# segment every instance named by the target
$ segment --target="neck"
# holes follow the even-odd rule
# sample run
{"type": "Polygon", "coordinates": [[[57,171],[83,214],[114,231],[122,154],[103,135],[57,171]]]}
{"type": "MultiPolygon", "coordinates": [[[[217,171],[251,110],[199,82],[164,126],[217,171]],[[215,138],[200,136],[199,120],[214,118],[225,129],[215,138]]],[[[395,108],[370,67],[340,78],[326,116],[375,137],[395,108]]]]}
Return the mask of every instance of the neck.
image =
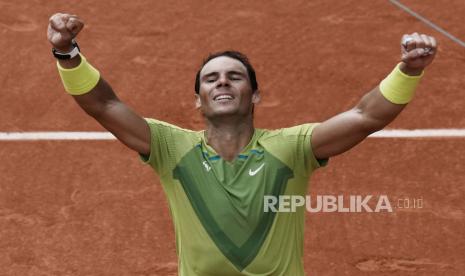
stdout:
{"type": "Polygon", "coordinates": [[[251,115],[244,118],[216,118],[213,120],[209,119],[205,120],[207,125],[206,136],[209,145],[225,160],[230,161],[234,160],[239,153],[249,144],[254,132],[254,128],[252,116],[251,115]]]}

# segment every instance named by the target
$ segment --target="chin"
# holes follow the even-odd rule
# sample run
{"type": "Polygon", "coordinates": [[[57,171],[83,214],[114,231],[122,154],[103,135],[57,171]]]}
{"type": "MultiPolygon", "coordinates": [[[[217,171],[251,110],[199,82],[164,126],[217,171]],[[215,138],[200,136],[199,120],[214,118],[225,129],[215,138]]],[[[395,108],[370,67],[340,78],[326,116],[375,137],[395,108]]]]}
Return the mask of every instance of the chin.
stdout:
{"type": "Polygon", "coordinates": [[[204,116],[208,118],[214,118],[231,116],[235,116],[240,114],[240,112],[237,108],[229,107],[221,107],[223,108],[218,108],[212,109],[207,112],[203,112],[204,116]]]}
{"type": "Polygon", "coordinates": [[[240,112],[236,109],[223,109],[221,110],[217,110],[212,112],[212,117],[229,116],[238,115],[239,113],[240,112]]]}
{"type": "Polygon", "coordinates": [[[250,113],[251,111],[247,108],[240,108],[242,107],[236,104],[224,104],[222,105],[211,105],[207,108],[203,110],[202,111],[203,115],[208,118],[216,118],[225,117],[232,116],[230,117],[237,116],[244,116],[250,113]]]}

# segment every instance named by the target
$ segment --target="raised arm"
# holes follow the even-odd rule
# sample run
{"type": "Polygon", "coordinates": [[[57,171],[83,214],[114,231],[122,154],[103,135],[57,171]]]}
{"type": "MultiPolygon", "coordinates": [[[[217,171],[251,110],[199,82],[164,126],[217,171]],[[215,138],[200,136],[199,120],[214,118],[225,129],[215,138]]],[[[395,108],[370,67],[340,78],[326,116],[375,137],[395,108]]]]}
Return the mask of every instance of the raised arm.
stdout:
{"type": "Polygon", "coordinates": [[[314,155],[320,159],[328,158],[342,153],[350,149],[362,141],[370,134],[382,129],[397,117],[406,105],[410,99],[409,95],[413,96],[414,89],[420,78],[423,71],[433,60],[437,51],[437,44],[434,37],[414,33],[410,35],[404,35],[401,45],[402,57],[402,61],[398,66],[381,84],[365,95],[355,107],[347,111],[337,115],[322,123],[315,128],[312,135],[312,147],[314,155]]]}
{"type": "MultiPolygon", "coordinates": [[[[89,91],[80,92],[73,95],[74,99],[85,112],[94,118],[105,128],[112,133],[123,143],[130,148],[140,153],[147,155],[150,153],[150,130],[146,121],[118,99],[111,87],[99,74],[96,78],[99,78],[95,86],[89,88],[89,91]]],[[[62,53],[67,53],[73,48],[72,41],[84,26],[83,20],[74,15],[57,13],[50,18],[47,34],[49,41],[55,49],[62,53]]],[[[61,67],[71,73],[77,74],[72,70],[77,68],[84,61],[79,54],[72,59],[58,60],[61,67]]]]}

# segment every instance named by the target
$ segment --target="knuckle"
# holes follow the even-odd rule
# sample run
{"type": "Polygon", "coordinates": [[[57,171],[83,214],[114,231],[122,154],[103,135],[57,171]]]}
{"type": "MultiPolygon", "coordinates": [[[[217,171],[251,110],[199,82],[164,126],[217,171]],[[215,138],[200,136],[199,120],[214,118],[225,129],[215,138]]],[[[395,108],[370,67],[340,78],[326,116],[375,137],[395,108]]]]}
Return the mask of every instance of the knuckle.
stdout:
{"type": "Polygon", "coordinates": [[[58,18],[58,14],[53,14],[49,19],[50,22],[56,21],[58,18]]]}

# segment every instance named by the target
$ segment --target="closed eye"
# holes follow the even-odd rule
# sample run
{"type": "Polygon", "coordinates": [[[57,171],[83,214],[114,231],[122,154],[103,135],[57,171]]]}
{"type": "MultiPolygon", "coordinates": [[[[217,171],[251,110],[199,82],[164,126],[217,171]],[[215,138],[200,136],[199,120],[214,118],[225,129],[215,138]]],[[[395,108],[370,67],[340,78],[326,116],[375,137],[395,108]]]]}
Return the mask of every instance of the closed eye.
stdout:
{"type": "Polygon", "coordinates": [[[218,73],[217,72],[214,72],[207,74],[202,78],[204,82],[208,83],[212,83],[216,81],[218,77],[218,73]]]}
{"type": "Polygon", "coordinates": [[[234,81],[241,80],[243,79],[242,75],[238,74],[231,74],[229,77],[229,79],[234,81]]]}

